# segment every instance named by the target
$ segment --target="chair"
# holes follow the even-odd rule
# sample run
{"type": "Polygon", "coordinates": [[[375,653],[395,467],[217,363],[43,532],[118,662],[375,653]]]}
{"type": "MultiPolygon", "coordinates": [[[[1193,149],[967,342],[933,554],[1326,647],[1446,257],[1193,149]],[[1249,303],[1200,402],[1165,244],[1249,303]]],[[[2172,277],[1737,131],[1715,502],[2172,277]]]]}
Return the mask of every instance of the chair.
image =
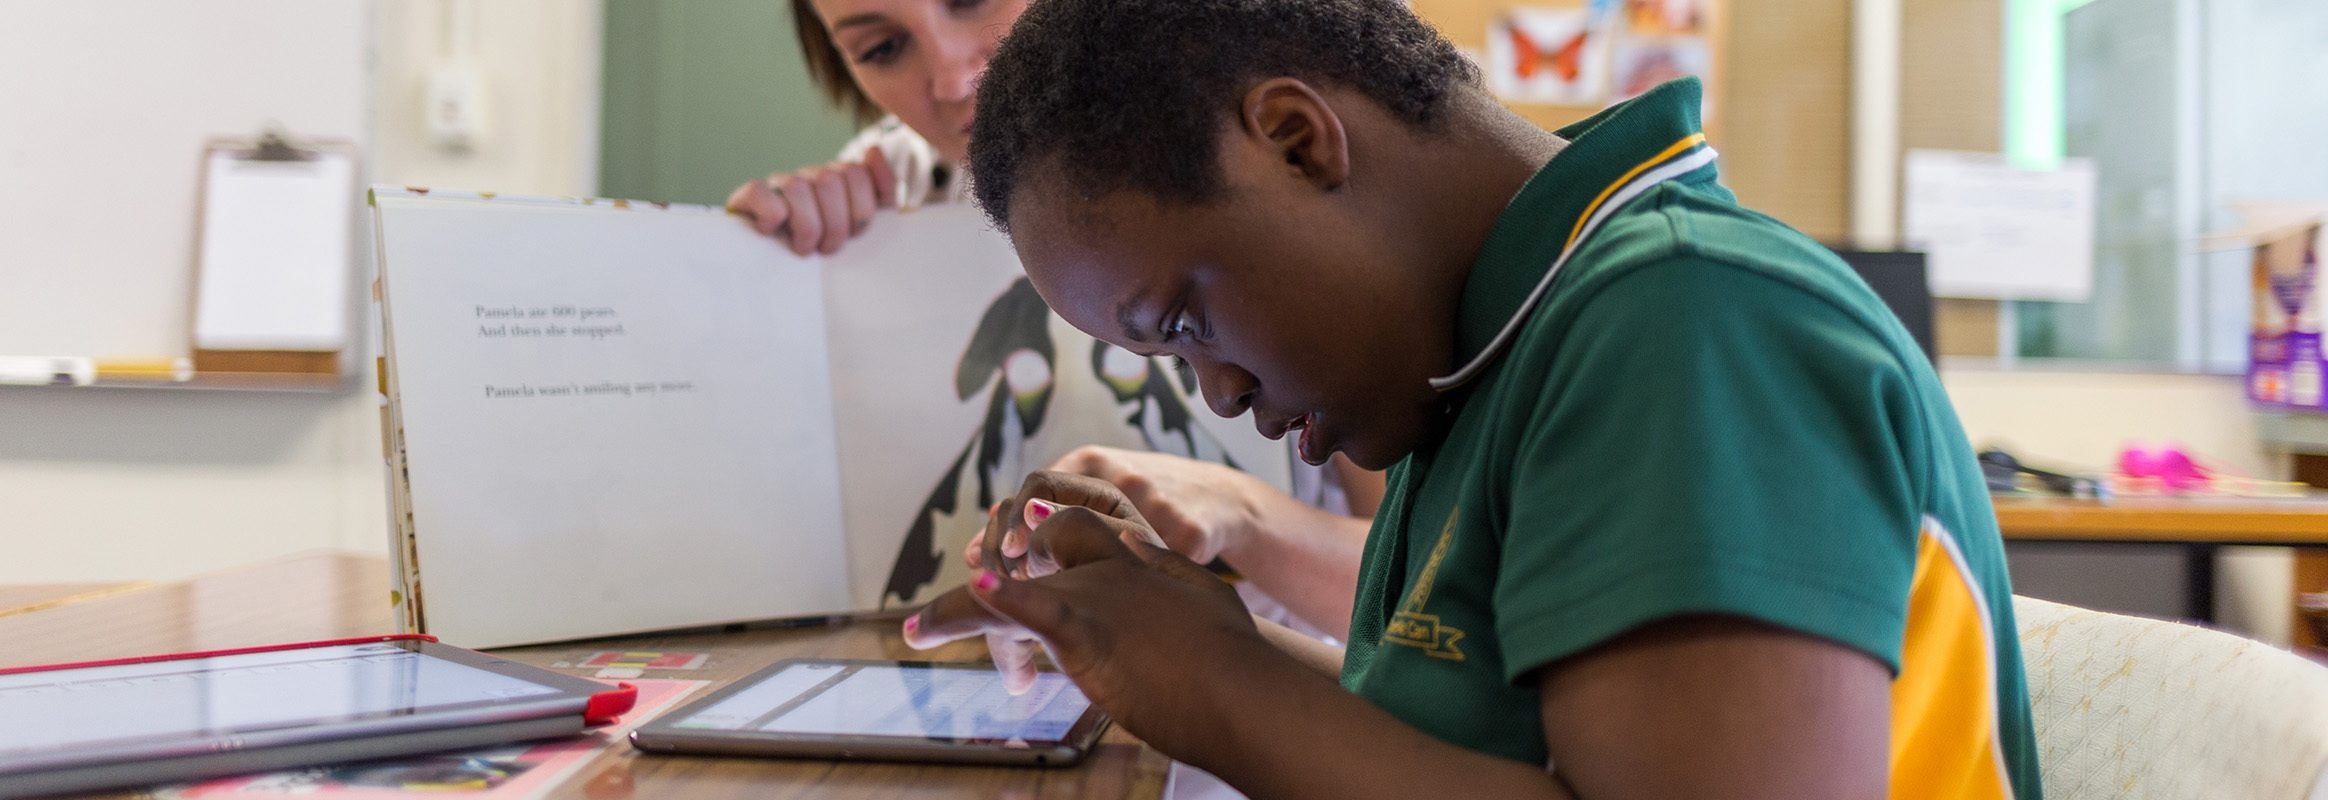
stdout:
{"type": "Polygon", "coordinates": [[[2045,794],[2048,800],[2095,798],[2276,798],[2328,800],[2328,668],[2281,649],[2221,632],[2181,624],[2092,611],[2025,597],[2014,598],[2045,794]]]}

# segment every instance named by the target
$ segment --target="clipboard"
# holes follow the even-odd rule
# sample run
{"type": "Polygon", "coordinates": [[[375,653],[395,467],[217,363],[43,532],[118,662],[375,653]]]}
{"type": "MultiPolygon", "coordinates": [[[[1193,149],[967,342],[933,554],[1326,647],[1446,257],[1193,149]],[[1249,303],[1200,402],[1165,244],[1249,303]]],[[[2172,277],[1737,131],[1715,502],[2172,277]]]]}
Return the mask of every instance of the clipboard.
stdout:
{"type": "Polygon", "coordinates": [[[276,131],[252,141],[214,140],[205,147],[199,182],[190,340],[195,373],[252,373],[341,377],[351,371],[357,305],[354,290],[361,187],[356,148],[344,139],[294,143],[276,131]]]}

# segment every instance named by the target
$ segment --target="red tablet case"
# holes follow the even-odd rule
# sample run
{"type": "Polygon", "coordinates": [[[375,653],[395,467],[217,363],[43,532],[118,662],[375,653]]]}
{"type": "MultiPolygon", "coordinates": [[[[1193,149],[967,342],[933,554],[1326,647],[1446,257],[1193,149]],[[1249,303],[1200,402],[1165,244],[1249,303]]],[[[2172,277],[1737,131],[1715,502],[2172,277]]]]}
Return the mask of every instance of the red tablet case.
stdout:
{"type": "MultiPolygon", "coordinates": [[[[112,666],[336,646],[402,641],[439,642],[436,636],[424,634],[395,634],[193,652],[130,657],[80,662],[0,668],[0,675],[7,675],[46,671],[112,666]]],[[[637,685],[625,682],[603,692],[593,694],[587,701],[584,712],[584,725],[594,727],[612,723],[635,706],[638,695],[637,685]]]]}

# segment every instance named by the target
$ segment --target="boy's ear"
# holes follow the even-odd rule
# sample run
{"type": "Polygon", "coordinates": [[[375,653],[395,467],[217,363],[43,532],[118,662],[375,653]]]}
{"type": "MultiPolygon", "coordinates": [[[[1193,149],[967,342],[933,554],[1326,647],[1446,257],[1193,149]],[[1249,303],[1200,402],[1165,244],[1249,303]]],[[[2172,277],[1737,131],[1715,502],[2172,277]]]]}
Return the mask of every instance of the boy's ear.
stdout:
{"type": "Polygon", "coordinates": [[[1312,87],[1296,78],[1282,77],[1265,80],[1248,91],[1241,106],[1240,123],[1248,138],[1268,148],[1295,175],[1327,191],[1338,190],[1348,179],[1350,164],[1348,141],[1340,118],[1312,87]]]}

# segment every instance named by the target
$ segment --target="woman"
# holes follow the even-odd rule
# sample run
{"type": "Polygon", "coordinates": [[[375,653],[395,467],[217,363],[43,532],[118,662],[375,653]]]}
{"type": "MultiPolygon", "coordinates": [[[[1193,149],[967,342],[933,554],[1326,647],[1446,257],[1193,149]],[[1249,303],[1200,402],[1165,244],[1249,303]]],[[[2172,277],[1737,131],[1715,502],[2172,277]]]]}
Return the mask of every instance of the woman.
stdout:
{"type": "MultiPolygon", "coordinates": [[[[966,161],[978,79],[999,40],[1025,9],[1027,0],[790,0],[795,29],[810,72],[834,104],[870,124],[831,163],[782,172],[738,186],[727,207],[799,254],[832,254],[875,222],[877,210],[967,200],[968,177],[956,166],[966,161]]],[[[1118,486],[1156,525],[1158,534],[1178,551],[1202,562],[1218,557],[1234,567],[1268,598],[1247,597],[1267,617],[1280,602],[1306,632],[1339,637],[1346,629],[1366,525],[1382,492],[1382,477],[1338,459],[1326,470],[1296,467],[1296,499],[1240,472],[1186,458],[1093,447],[1073,452],[1050,469],[1100,477],[1118,486]]]]}

